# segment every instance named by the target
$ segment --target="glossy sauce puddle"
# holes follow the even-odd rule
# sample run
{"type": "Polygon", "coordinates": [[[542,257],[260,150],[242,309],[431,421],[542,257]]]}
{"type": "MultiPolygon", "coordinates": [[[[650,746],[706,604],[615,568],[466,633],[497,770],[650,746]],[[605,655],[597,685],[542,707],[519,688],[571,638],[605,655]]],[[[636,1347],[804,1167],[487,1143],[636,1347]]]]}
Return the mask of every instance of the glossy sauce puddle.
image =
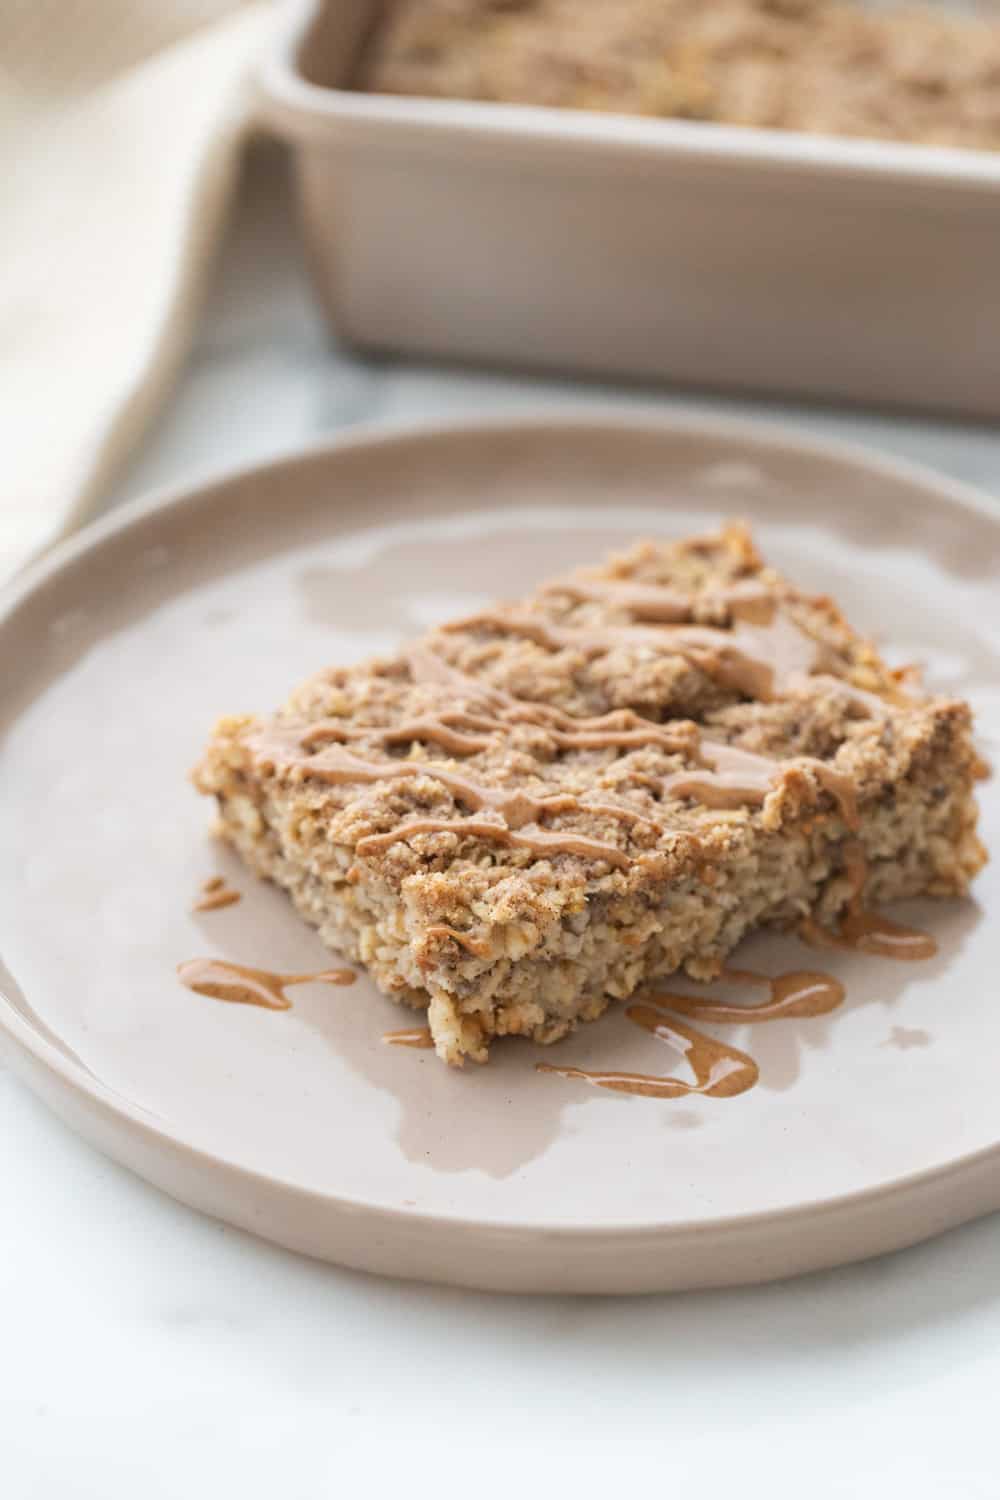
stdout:
{"type": "MultiPolygon", "coordinates": [[[[750,1005],[735,1005],[700,996],[657,990],[626,1006],[625,1017],[680,1053],[693,1071],[693,1084],[673,1076],[587,1069],[538,1061],[534,1070],[613,1091],[657,1099],[696,1095],[719,1098],[734,1097],[753,1088],[759,1080],[759,1068],[751,1056],[686,1024],[678,1015],[716,1024],[757,1024],[782,1019],[805,1019],[829,1014],[843,1003],[846,990],[835,977],[821,972],[794,970],[772,977],[746,970],[723,969],[716,982],[766,986],[769,998],[750,1005]]],[[[799,937],[811,945],[909,961],[928,959],[937,954],[937,942],[927,933],[892,922],[864,907],[863,891],[868,871],[862,846],[852,842],[845,847],[845,874],[852,888],[838,929],[826,929],[809,917],[799,923],[799,937]]],[[[214,999],[278,1010],[292,1008],[286,990],[298,983],[321,982],[342,986],[355,982],[355,971],[342,969],[293,974],[243,966],[219,959],[199,958],[178,965],[178,978],[191,990],[214,999]]],[[[240,901],[240,893],[227,887],[224,877],[214,876],[204,883],[195,911],[209,911],[240,901]]],[[[382,1043],[415,1049],[432,1049],[435,1041],[427,1025],[384,1032],[382,1043]]],[[[375,767],[351,765],[348,774],[356,776],[361,768],[368,778],[375,767]]],[[[539,809],[533,805],[524,814],[537,817],[539,809]]]]}
{"type": "Polygon", "coordinates": [[[381,1039],[385,1044],[423,1049],[429,1049],[434,1047],[434,1042],[429,1027],[425,1026],[398,1030],[384,1033],[381,1039]]]}
{"type": "MultiPolygon", "coordinates": [[[[536,1063],[536,1071],[584,1081],[597,1087],[650,1097],[669,1098],[693,1094],[731,1098],[754,1087],[760,1077],[756,1063],[747,1055],[676,1020],[677,1013],[715,1024],[755,1024],[782,1019],[804,1019],[828,1014],[842,1005],[846,990],[834,976],[812,971],[790,971],[773,978],[747,970],[723,970],[715,982],[740,982],[768,987],[769,999],[750,1005],[730,1005],[707,997],[652,991],[646,1003],[633,1003],[626,1007],[626,1017],[684,1055],[695,1076],[694,1085],[670,1076],[610,1072],[536,1063]]],[[[927,959],[937,954],[937,944],[929,934],[897,925],[866,910],[860,900],[867,869],[858,849],[851,849],[846,868],[853,887],[848,907],[839,929],[831,932],[812,923],[802,937],[812,943],[897,959],[927,959]],[[870,940],[874,934],[881,940],[877,945],[870,940]]]]}
{"type": "Polygon", "coordinates": [[[209,912],[237,904],[242,899],[240,891],[228,886],[224,876],[217,875],[207,879],[202,885],[197,899],[192,908],[195,913],[209,912]]]}
{"type": "Polygon", "coordinates": [[[696,1094],[718,1097],[733,1097],[753,1087],[759,1079],[758,1066],[750,1056],[701,1032],[650,1004],[638,1003],[626,1007],[626,1017],[681,1054],[690,1065],[696,1080],[693,1085],[673,1077],[609,1071],[594,1071],[536,1062],[536,1071],[584,1081],[609,1090],[657,1098],[672,1098],[696,1094]]]}
{"type": "MultiPolygon", "coordinates": [[[[757,1063],[747,1054],[688,1025],[679,1015],[715,1024],[757,1024],[784,1019],[806,1019],[828,1014],[843,1004],[845,989],[835,977],[821,972],[795,970],[771,977],[747,970],[724,969],[716,982],[749,984],[768,988],[768,998],[749,1005],[728,1004],[709,997],[658,991],[626,1007],[626,1018],[678,1052],[692,1068],[694,1083],[667,1075],[584,1069],[541,1062],[535,1064],[536,1071],[614,1091],[658,1099],[697,1095],[720,1098],[734,1097],[754,1087],[760,1077],[757,1063]]],[[[355,971],[342,969],[290,974],[243,966],[223,960],[202,958],[179,964],[177,974],[187,988],[210,998],[280,1010],[292,1007],[286,989],[308,981],[344,986],[355,982],[355,971]]],[[[857,888],[838,932],[816,928],[827,945],[897,958],[928,958],[938,949],[930,935],[889,922],[863,910],[857,888]],[[910,941],[870,949],[862,940],[874,930],[905,934],[910,941]]],[[[419,1049],[434,1048],[433,1038],[427,1025],[385,1032],[381,1039],[388,1045],[419,1049]]]]}
{"type": "Polygon", "coordinates": [[[862,894],[867,875],[867,866],[863,852],[857,844],[851,844],[845,851],[845,872],[852,886],[846,912],[837,931],[828,931],[810,918],[804,919],[799,928],[800,937],[812,946],[856,951],[899,960],[916,961],[934,958],[939,948],[931,934],[895,923],[865,908],[862,901],[862,894]]]}
{"type": "Polygon", "coordinates": [[[309,982],[322,982],[339,986],[351,985],[357,977],[355,971],[348,969],[327,970],[297,974],[290,974],[243,966],[219,959],[199,958],[180,963],[176,972],[184,985],[195,992],[221,1001],[252,1005],[275,1010],[288,1010],[292,1003],[285,992],[288,987],[309,982]]]}

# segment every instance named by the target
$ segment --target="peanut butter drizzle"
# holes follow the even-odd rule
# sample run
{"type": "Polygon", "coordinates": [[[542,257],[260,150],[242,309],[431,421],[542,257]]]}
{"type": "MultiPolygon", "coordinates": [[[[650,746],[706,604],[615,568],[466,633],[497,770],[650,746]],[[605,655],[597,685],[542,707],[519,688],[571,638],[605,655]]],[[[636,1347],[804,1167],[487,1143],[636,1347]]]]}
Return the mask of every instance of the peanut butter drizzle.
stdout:
{"type": "MultiPolygon", "coordinates": [[[[464,673],[423,645],[407,647],[403,654],[413,683],[431,683],[450,688],[460,696],[460,706],[401,726],[344,727],[336,720],[321,720],[302,734],[304,746],[328,740],[342,743],[371,736],[387,744],[432,737],[445,745],[445,741],[437,732],[443,727],[482,732],[485,736],[506,733],[512,725],[526,724],[548,731],[559,749],[636,748],[648,744],[660,745],[668,753],[697,755],[698,728],[691,720],[677,720],[663,725],[627,709],[617,709],[600,716],[576,717],[548,704],[515,697],[464,673]]],[[[487,738],[467,750],[454,742],[455,753],[472,753],[489,747],[487,738]]]]}
{"type": "Polygon", "coordinates": [[[500,690],[491,687],[470,676],[451,664],[425,645],[416,643],[405,646],[402,653],[413,682],[433,683],[450,688],[472,702],[494,708],[509,706],[516,701],[500,690]]]}
{"type": "Polygon", "coordinates": [[[782,766],[773,760],[721,743],[701,740],[701,757],[707,769],[683,769],[660,780],[661,795],[669,797],[691,798],[713,808],[733,808],[745,805],[760,805],[773,786],[782,766]]]}
{"type": "Polygon", "coordinates": [[[461,730],[489,725],[490,731],[494,729],[493,721],[458,713],[450,712],[393,726],[366,726],[346,727],[333,720],[322,720],[306,729],[301,735],[300,744],[307,749],[330,743],[346,744],[352,741],[365,739],[388,745],[418,741],[438,744],[453,755],[471,755],[488,748],[491,739],[486,735],[462,734],[461,730]]]}
{"type": "Polygon", "coordinates": [[[562,626],[523,611],[492,609],[440,627],[446,634],[478,627],[524,637],[549,650],[575,649],[592,659],[620,645],[650,645],[674,651],[719,683],[748,698],[769,702],[785,687],[823,667],[828,656],[823,644],[804,632],[779,608],[767,625],[754,625],[741,620],[733,629],[694,625],[666,625],[562,626]]]}
{"type": "Polygon", "coordinates": [[[643,717],[630,709],[615,709],[603,715],[575,717],[550,704],[515,697],[464,673],[423,645],[407,648],[405,655],[413,683],[434,683],[449,687],[462,695],[470,710],[484,709],[493,718],[484,718],[478,727],[505,728],[515,724],[528,724],[553,732],[563,732],[567,739],[558,748],[600,748],[623,744],[639,744],[632,736],[649,736],[648,743],[658,744],[671,753],[696,754],[698,728],[691,720],[676,720],[664,725],[643,717]],[[606,735],[599,744],[583,741],[593,735],[606,735]]]}
{"type": "Polygon", "coordinates": [[[861,825],[855,784],[849,776],[826,763],[811,757],[800,757],[797,763],[808,767],[823,788],[837,804],[844,823],[849,830],[854,831],[861,825]]]}
{"type": "Polygon", "coordinates": [[[518,722],[535,724],[548,735],[557,749],[639,748],[650,745],[658,746],[670,753],[685,753],[691,747],[692,735],[687,729],[678,733],[649,721],[640,721],[641,727],[617,727],[602,720],[593,720],[594,727],[567,731],[522,714],[515,717],[502,710],[496,718],[457,710],[433,715],[391,726],[364,726],[346,727],[333,720],[320,720],[301,734],[301,744],[309,749],[325,743],[345,744],[357,740],[375,741],[386,746],[412,742],[436,743],[454,755],[472,755],[488,749],[494,737],[505,734],[518,722]]]}
{"type": "Polygon", "coordinates": [[[359,841],[357,851],[364,855],[405,839],[410,833],[448,831],[464,836],[476,836],[530,849],[539,854],[563,852],[626,867],[631,858],[616,846],[581,835],[540,830],[526,834],[517,831],[544,816],[580,810],[603,813],[629,822],[649,822],[641,814],[616,804],[583,801],[568,793],[536,797],[522,789],[489,788],[435,762],[370,762],[350,755],[335,746],[312,756],[299,749],[301,731],[273,726],[249,738],[252,749],[264,756],[307,767],[309,774],[333,784],[367,783],[426,775],[446,787],[456,799],[476,812],[487,810],[497,813],[504,821],[499,824],[483,820],[427,818],[400,824],[392,833],[371,835],[359,841]]]}
{"type": "Polygon", "coordinates": [[[718,977],[718,981],[759,985],[769,989],[768,1000],[747,1006],[731,1005],[705,997],[656,991],[649,997],[672,1012],[719,1024],[751,1024],[781,1019],[801,1019],[827,1014],[840,1006],[845,996],[844,986],[831,975],[808,971],[795,971],[771,977],[751,971],[726,969],[718,977]]]}
{"type": "Polygon", "coordinates": [[[567,731],[543,726],[559,750],[620,748],[627,750],[654,745],[667,753],[692,754],[695,737],[685,728],[679,733],[647,721],[642,727],[628,729],[596,728],[567,731]]]}
{"type": "Polygon", "coordinates": [[[356,844],[356,852],[363,857],[403,841],[412,834],[421,833],[451,832],[461,837],[475,837],[494,841],[510,847],[526,848],[539,855],[565,853],[593,860],[601,860],[618,868],[627,868],[632,862],[631,856],[616,847],[581,835],[543,830],[526,833],[516,832],[504,824],[472,819],[442,819],[424,818],[402,823],[389,832],[365,836],[356,844]]]}
{"type": "Polygon", "coordinates": [[[848,829],[856,829],[859,823],[856,790],[850,778],[822,761],[805,755],[782,763],[721,742],[701,739],[701,758],[709,769],[686,769],[671,774],[660,782],[661,794],[680,798],[690,797],[712,808],[731,809],[747,805],[761,805],[769,792],[779,785],[785,775],[797,768],[810,770],[823,789],[833,798],[848,829]]]}
{"type": "MultiPolygon", "coordinates": [[[[626,867],[630,860],[616,846],[580,835],[518,831],[550,814],[585,811],[660,831],[657,823],[625,805],[564,794],[533,795],[520,788],[488,787],[438,762],[370,762],[338,748],[359,739],[388,745],[412,742],[436,743],[453,755],[475,755],[518,722],[535,725],[547,734],[557,750],[617,748],[627,750],[653,744],[696,763],[659,780],[660,796],[693,799],[721,812],[760,805],[790,767],[806,767],[837,802],[847,827],[857,827],[856,793],[848,777],[808,756],[782,763],[729,745],[700,740],[697,725],[662,726],[624,709],[590,719],[576,719],[551,706],[523,700],[484,685],[444,661],[428,646],[417,644],[404,653],[412,681],[429,681],[464,693],[459,707],[390,726],[357,726],[327,718],[304,728],[274,724],[250,736],[248,743],[258,753],[333,784],[367,783],[424,775],[436,780],[472,812],[495,812],[502,822],[462,820],[464,833],[529,848],[540,854],[565,852],[626,867]]],[[[489,611],[442,628],[447,632],[479,624],[524,635],[556,650],[570,643],[597,655],[620,640],[675,644],[686,657],[721,681],[754,698],[769,699],[779,679],[794,682],[821,665],[823,647],[779,611],[773,596],[749,579],[710,596],[730,608],[738,624],[733,630],[667,624],[651,630],[635,625],[594,630],[561,627],[515,611],[489,611]]],[[[580,598],[615,598],[639,617],[660,620],[690,617],[694,597],[652,586],[600,581],[551,585],[580,598]]],[[[393,835],[371,835],[357,845],[362,854],[385,848],[412,832],[457,831],[457,820],[419,819],[404,825],[393,835]]]]}
{"type": "Polygon", "coordinates": [[[426,1026],[390,1031],[383,1034],[381,1039],[384,1044],[424,1049],[432,1049],[435,1045],[430,1029],[426,1026]]]}
{"type": "Polygon", "coordinates": [[[462,931],[444,923],[429,925],[425,933],[426,938],[445,938],[453,940],[475,956],[488,957],[492,949],[489,939],[483,937],[477,938],[474,933],[462,931]]]}
{"type": "Polygon", "coordinates": [[[809,916],[800,923],[799,934],[810,946],[861,952],[904,961],[920,961],[932,958],[939,952],[936,940],[928,933],[896,923],[865,908],[863,904],[863,890],[868,872],[866,859],[860,845],[852,844],[845,849],[845,872],[853,885],[847,908],[837,930],[826,929],[809,916]]]}
{"type": "MultiPolygon", "coordinates": [[[[434,761],[371,762],[340,749],[345,740],[370,736],[387,742],[413,738],[444,740],[452,749],[473,751],[489,743],[454,734],[446,719],[503,732],[504,722],[460,709],[438,717],[430,716],[403,726],[344,727],[335,720],[321,720],[307,727],[273,724],[249,737],[251,748],[260,756],[307,769],[309,774],[335,785],[427,776],[441,784],[473,812],[491,811],[500,815],[501,824],[426,818],[402,825],[394,835],[372,835],[358,842],[361,855],[385,848],[411,832],[457,831],[535,850],[538,854],[561,852],[602,859],[624,868],[630,861],[616,846],[580,835],[552,833],[544,830],[514,838],[506,837],[550,814],[587,812],[657,829],[659,824],[630,807],[570,793],[532,794],[521,788],[489,787],[434,761]]],[[[654,783],[662,797],[692,798],[715,810],[760,805],[789,769],[808,766],[825,790],[834,798],[849,829],[858,826],[856,794],[849,778],[810,756],[783,763],[721,742],[699,739],[696,728],[685,723],[680,735],[665,733],[657,726],[642,720],[642,730],[609,727],[572,735],[545,728],[558,745],[595,748],[665,741],[674,753],[689,753],[702,765],[678,771],[654,783]]]]}
{"type": "Polygon", "coordinates": [[[868,910],[847,914],[837,932],[825,928],[811,918],[805,918],[799,926],[799,935],[812,947],[864,952],[871,955],[906,961],[920,961],[932,958],[939,952],[937,942],[929,933],[897,924],[868,910]]]}
{"type": "Polygon", "coordinates": [[[664,585],[645,584],[624,580],[567,580],[553,580],[542,588],[543,594],[560,594],[578,602],[599,602],[622,608],[638,622],[672,624],[692,621],[696,606],[705,606],[727,612],[731,618],[761,625],[771,623],[777,606],[773,594],[764,585],[749,579],[737,581],[730,585],[713,587],[695,594],[681,592],[664,585]]]}
{"type": "Polygon", "coordinates": [[[696,1081],[692,1084],[674,1077],[623,1072],[587,1070],[537,1062],[535,1070],[570,1079],[580,1079],[594,1086],[614,1091],[656,1098],[675,1098],[683,1096],[733,1097],[752,1088],[759,1079],[759,1069],[753,1059],[741,1051],[702,1033],[649,1004],[638,1003],[627,1006],[626,1017],[681,1053],[691,1066],[696,1081]]]}
{"type": "Polygon", "coordinates": [[[199,958],[181,963],[177,968],[178,977],[185,986],[198,993],[222,1001],[253,1005],[276,1010],[289,1009],[292,1003],[285,992],[288,987],[309,982],[323,982],[340,986],[352,984],[356,978],[355,971],[348,969],[329,970],[302,974],[284,974],[262,969],[246,967],[219,959],[199,958]]]}
{"type": "Polygon", "coordinates": [[[375,783],[379,781],[407,779],[424,776],[441,783],[458,800],[475,811],[492,810],[504,817],[510,827],[517,828],[548,812],[555,813],[572,810],[578,803],[572,794],[554,794],[539,799],[522,790],[486,787],[448,767],[435,762],[407,761],[372,762],[352,755],[335,746],[315,754],[303,753],[300,747],[301,729],[272,726],[249,739],[252,749],[266,757],[273,757],[287,765],[302,765],[313,776],[330,784],[375,783]]]}
{"type": "Polygon", "coordinates": [[[224,908],[237,903],[241,900],[241,893],[233,888],[228,888],[224,876],[214,876],[206,880],[201,887],[201,893],[192,908],[193,913],[206,912],[224,908]]]}

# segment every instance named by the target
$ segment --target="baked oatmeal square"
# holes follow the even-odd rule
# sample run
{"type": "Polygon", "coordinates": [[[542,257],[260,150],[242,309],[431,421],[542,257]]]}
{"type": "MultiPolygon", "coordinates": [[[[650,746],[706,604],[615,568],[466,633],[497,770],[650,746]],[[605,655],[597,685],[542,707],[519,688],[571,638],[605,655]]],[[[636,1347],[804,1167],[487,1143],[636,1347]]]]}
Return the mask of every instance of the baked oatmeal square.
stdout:
{"type": "Polygon", "coordinates": [[[233,717],[220,721],[194,776],[198,789],[217,798],[221,831],[255,872],[280,884],[328,946],[363,964],[383,993],[426,1012],[436,1051],[447,1063],[485,1062],[494,1037],[516,1034],[549,1044],[675,970],[710,980],[742,937],[761,926],[832,931],[852,902],[962,893],[986,857],[975,834],[977,762],[967,704],[924,694],[909,674],[891,670],[827,599],[803,593],[763,562],[746,527],[734,523],[715,535],[676,542],[644,541],[597,566],[545,584],[528,597],[440,627],[388,658],[314,675],[273,718],[233,717]]]}

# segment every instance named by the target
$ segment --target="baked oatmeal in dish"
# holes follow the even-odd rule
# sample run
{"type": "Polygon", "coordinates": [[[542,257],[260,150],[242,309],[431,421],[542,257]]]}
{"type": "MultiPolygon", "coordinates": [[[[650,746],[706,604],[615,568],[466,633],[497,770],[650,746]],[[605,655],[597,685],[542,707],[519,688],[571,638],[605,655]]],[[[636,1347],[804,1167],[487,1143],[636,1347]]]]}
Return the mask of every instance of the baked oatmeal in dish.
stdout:
{"type": "Polygon", "coordinates": [[[922,5],[855,3],[850,0],[480,0],[391,0],[364,56],[356,86],[373,92],[575,108],[829,134],[988,149],[1000,149],[1000,14],[989,10],[922,5]]]}
{"type": "Polygon", "coordinates": [[[709,980],[742,937],[759,927],[833,926],[857,894],[860,867],[865,902],[961,894],[986,858],[975,831],[977,762],[966,703],[925,695],[849,627],[831,600],[802,593],[761,561],[746,527],[731,525],[718,534],[677,542],[645,541],[595,567],[543,585],[529,597],[438,628],[392,657],[314,675],[275,716],[222,719],[195,774],[196,785],[219,802],[220,830],[255,872],[280,884],[330,947],[364,964],[380,989],[409,1006],[425,1008],[437,1053],[450,1064],[485,1060],[493,1037],[515,1034],[551,1043],[653,980],[678,970],[709,980]]]}

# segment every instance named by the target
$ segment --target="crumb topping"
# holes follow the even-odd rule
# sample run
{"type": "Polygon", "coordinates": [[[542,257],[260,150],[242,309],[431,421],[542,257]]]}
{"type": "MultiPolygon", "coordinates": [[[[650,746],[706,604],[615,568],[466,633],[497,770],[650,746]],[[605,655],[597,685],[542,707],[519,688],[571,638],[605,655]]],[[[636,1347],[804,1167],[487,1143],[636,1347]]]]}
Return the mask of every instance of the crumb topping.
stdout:
{"type": "MultiPolygon", "coordinates": [[[[968,730],[965,706],[905,693],[870,645],[852,632],[829,600],[802,595],[761,562],[745,527],[733,524],[714,536],[673,543],[646,541],[596,567],[544,584],[529,599],[442,627],[394,658],[313,676],[272,720],[224,720],[216,744],[231,768],[299,787],[309,833],[320,823],[331,840],[352,849],[356,862],[397,886],[417,872],[437,871],[487,887],[511,873],[547,870],[569,889],[635,889],[725,854],[749,826],[773,830],[805,813],[855,826],[859,800],[880,795],[933,742],[968,730]]],[[[210,762],[198,774],[212,790],[210,762]]]]}

